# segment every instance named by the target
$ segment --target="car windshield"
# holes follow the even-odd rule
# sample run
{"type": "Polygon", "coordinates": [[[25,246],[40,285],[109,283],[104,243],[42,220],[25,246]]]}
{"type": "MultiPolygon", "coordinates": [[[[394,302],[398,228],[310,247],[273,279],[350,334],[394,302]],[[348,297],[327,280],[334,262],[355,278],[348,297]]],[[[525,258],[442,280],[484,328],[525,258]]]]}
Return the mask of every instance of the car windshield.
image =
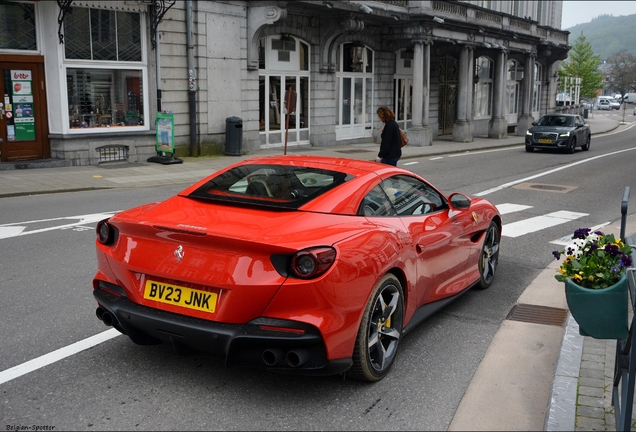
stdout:
{"type": "Polygon", "coordinates": [[[248,164],[235,167],[216,176],[191,193],[189,197],[224,201],[229,202],[265,205],[278,207],[295,209],[354,177],[345,173],[317,168],[279,165],[248,164]]]}
{"type": "Polygon", "coordinates": [[[549,116],[545,116],[541,118],[537,124],[539,126],[549,126],[566,127],[570,127],[574,126],[574,117],[554,115],[549,116]]]}

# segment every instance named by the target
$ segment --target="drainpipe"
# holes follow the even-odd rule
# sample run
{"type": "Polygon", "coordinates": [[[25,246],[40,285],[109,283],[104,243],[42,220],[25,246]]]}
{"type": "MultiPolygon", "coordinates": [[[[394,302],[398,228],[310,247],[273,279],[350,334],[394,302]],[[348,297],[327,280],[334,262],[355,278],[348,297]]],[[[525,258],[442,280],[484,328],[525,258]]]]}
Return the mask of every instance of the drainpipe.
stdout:
{"type": "Polygon", "coordinates": [[[160,54],[160,37],[158,33],[156,35],[155,53],[156,57],[156,66],[157,98],[157,112],[162,112],[162,100],[161,81],[161,77],[160,54]]]}
{"type": "Polygon", "coordinates": [[[186,0],[186,21],[187,43],[187,57],[188,79],[188,91],[189,113],[190,139],[190,156],[198,156],[197,139],[196,97],[196,73],[194,59],[194,41],[193,18],[193,4],[192,0],[186,0]]]}

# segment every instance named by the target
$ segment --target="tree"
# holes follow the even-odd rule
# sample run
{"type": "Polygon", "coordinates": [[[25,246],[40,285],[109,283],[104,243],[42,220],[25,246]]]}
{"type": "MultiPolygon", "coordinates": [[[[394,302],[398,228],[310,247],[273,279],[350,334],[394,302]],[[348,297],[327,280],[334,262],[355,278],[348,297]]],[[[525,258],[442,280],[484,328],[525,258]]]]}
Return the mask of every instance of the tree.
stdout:
{"type": "Polygon", "coordinates": [[[633,88],[636,80],[636,57],[624,50],[611,55],[607,61],[611,69],[611,84],[614,89],[621,94],[622,99],[628,91],[633,88]]]}
{"type": "Polygon", "coordinates": [[[568,59],[562,63],[559,72],[561,79],[565,77],[577,77],[581,78],[581,87],[580,94],[581,98],[596,98],[596,91],[602,87],[603,75],[599,70],[600,62],[601,64],[600,55],[595,55],[590,44],[586,39],[582,32],[570,50],[568,59]]]}

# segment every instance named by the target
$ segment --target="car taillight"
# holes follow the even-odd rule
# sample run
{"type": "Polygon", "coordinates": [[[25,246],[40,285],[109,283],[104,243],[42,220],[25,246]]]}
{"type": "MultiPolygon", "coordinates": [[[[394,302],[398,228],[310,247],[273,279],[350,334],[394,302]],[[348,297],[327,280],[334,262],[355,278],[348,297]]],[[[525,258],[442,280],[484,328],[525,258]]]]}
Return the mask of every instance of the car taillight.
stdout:
{"type": "Polygon", "coordinates": [[[96,231],[98,241],[102,244],[106,245],[110,245],[114,244],[116,237],[116,232],[115,228],[108,223],[108,219],[104,219],[97,224],[96,231]]]}
{"type": "Polygon", "coordinates": [[[325,273],[332,265],[335,261],[336,255],[335,249],[328,247],[322,247],[318,248],[315,248],[303,250],[295,254],[291,263],[291,269],[294,275],[303,279],[309,279],[318,277],[325,273]]]}

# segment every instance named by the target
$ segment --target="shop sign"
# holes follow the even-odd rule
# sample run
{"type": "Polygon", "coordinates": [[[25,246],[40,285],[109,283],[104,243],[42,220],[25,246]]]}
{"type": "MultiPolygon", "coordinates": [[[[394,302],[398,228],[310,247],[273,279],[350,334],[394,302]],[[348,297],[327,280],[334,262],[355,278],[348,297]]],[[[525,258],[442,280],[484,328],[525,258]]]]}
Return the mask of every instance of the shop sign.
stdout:
{"type": "Polygon", "coordinates": [[[36,139],[33,99],[32,90],[32,76],[30,70],[11,70],[11,85],[13,94],[12,113],[14,119],[15,141],[32,141],[36,139]]]}

